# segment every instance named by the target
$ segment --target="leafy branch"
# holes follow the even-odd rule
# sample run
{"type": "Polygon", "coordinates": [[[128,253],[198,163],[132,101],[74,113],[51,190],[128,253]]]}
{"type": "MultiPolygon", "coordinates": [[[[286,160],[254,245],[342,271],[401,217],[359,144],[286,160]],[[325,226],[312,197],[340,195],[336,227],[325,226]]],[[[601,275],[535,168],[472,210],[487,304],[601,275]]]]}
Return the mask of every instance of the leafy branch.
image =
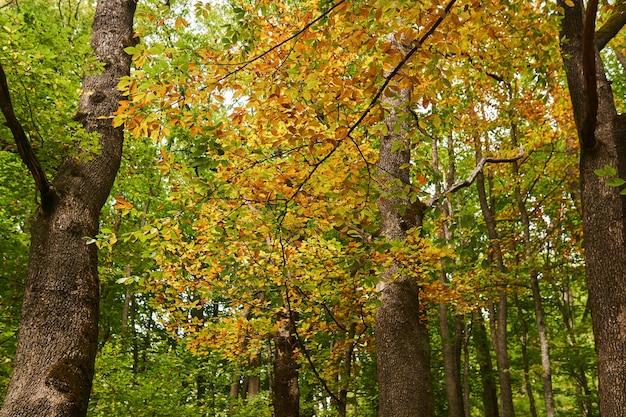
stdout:
{"type": "Polygon", "coordinates": [[[330,14],[336,8],[346,2],[346,0],[342,0],[332,5],[329,9],[328,9],[320,14],[319,16],[308,23],[292,35],[268,49],[252,58],[248,60],[237,63],[232,63],[222,64],[220,65],[240,66],[234,70],[229,72],[218,80],[221,81],[241,71],[251,64],[267,55],[287,43],[296,38],[306,31],[312,26],[330,14]]]}
{"type": "Polygon", "coordinates": [[[386,76],[383,82],[376,92],[366,108],[361,114],[358,120],[349,127],[345,136],[338,141],[333,149],[328,152],[321,160],[316,163],[306,177],[298,186],[292,195],[287,199],[286,204],[293,200],[296,196],[315,173],[319,167],[331,157],[346,138],[350,139],[356,146],[356,143],[351,135],[364,120],[378,103],[383,93],[386,89],[391,81],[407,63],[411,58],[433,34],[441,24],[452,8],[457,0],[450,0],[443,12],[420,38],[412,42],[413,46],[396,66],[386,76]]]}

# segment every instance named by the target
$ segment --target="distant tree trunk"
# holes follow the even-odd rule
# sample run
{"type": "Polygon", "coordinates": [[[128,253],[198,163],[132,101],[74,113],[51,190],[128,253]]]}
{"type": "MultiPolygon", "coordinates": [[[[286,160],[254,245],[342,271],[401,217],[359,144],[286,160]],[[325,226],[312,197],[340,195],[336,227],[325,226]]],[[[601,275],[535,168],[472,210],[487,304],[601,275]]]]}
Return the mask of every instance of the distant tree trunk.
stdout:
{"type": "MultiPolygon", "coordinates": [[[[376,348],[379,391],[379,417],[430,417],[434,415],[434,401],[430,370],[429,332],[424,319],[420,313],[420,290],[417,277],[403,275],[399,263],[395,261],[382,275],[378,288],[380,295],[380,304],[376,311],[376,348]]],[[[381,136],[378,167],[378,176],[381,186],[381,195],[378,202],[382,225],[381,234],[388,240],[406,241],[406,231],[422,223],[425,205],[418,200],[412,204],[402,187],[409,184],[410,142],[408,138],[408,123],[399,119],[402,113],[408,114],[408,89],[402,89],[383,98],[390,107],[385,120],[388,134],[381,136]]]]}
{"type": "Polygon", "coordinates": [[[348,390],[352,371],[352,363],[355,344],[353,341],[356,333],[356,324],[352,322],[346,334],[346,338],[342,370],[340,374],[340,387],[338,395],[338,402],[337,406],[338,412],[338,417],[346,417],[347,415],[348,390]]]}
{"type": "Polygon", "coordinates": [[[274,413],[275,417],[299,417],[299,401],[300,397],[298,381],[298,365],[296,359],[296,351],[298,344],[295,334],[296,318],[290,309],[287,302],[280,317],[281,321],[277,333],[274,338],[275,351],[274,364],[274,382],[273,397],[274,413]]]}
{"type": "Polygon", "coordinates": [[[87,243],[85,237],[96,237],[100,211],[108,196],[119,167],[122,151],[123,129],[112,127],[110,116],[115,112],[122,97],[116,86],[120,77],[129,75],[131,59],[123,50],[133,38],[133,19],[136,2],[124,0],[99,0],[95,14],[92,31],[91,45],[98,60],[104,64],[102,73],[85,76],[76,118],[81,121],[88,132],[99,132],[101,151],[86,162],[77,158],[66,158],[53,181],[49,183],[34,154],[23,131],[12,110],[4,71],[0,71],[0,106],[15,137],[20,154],[32,173],[41,194],[42,203],[35,215],[31,229],[31,246],[14,371],[0,416],[16,416],[77,417],[86,415],[92,382],[98,337],[99,293],[96,245],[87,243]]]}
{"type": "Polygon", "coordinates": [[[483,318],[479,311],[479,316],[474,318],[473,322],[472,331],[483,391],[482,399],[485,417],[499,417],[499,413],[497,389],[490,352],[491,351],[483,318]]]}
{"type": "Polygon", "coordinates": [[[580,144],[580,170],[587,281],[598,363],[600,416],[605,417],[620,417],[626,414],[626,318],[626,197],[621,195],[619,188],[606,186],[605,179],[594,172],[608,165],[614,169],[617,177],[626,178],[626,117],[617,112],[610,83],[607,79],[599,52],[621,29],[626,22],[626,2],[616,2],[613,15],[605,20],[605,24],[596,32],[595,27],[598,0],[589,0],[586,12],[582,0],[573,0],[573,7],[568,6],[564,0],[559,0],[559,5],[564,11],[561,36],[563,54],[572,106],[580,144]]]}
{"type": "MultiPolygon", "coordinates": [[[[454,322],[454,329],[452,333],[449,328],[448,305],[442,301],[439,305],[439,318],[444,364],[444,375],[448,404],[448,413],[450,417],[464,417],[464,399],[461,384],[461,351],[464,334],[464,323],[463,316],[455,313],[454,322]]],[[[440,193],[455,183],[455,159],[453,139],[453,135],[448,135],[447,143],[448,157],[448,169],[444,176],[440,164],[437,140],[433,140],[431,144],[432,164],[433,170],[443,178],[445,175],[445,184],[436,184],[436,195],[440,193]]],[[[442,224],[440,237],[446,241],[451,241],[453,236],[450,226],[453,215],[452,203],[447,195],[441,205],[442,212],[447,218],[442,224]]],[[[440,279],[443,285],[449,285],[445,263],[441,262],[440,279]]]]}
{"type": "MultiPolygon", "coordinates": [[[[506,292],[501,289],[497,301],[490,301],[490,326],[493,344],[496,355],[496,359],[500,384],[500,390],[501,412],[502,417],[515,417],[514,411],[507,343],[507,315],[508,309],[506,292]]],[[[481,171],[476,178],[476,182],[481,210],[487,227],[492,254],[497,270],[502,273],[506,272],[501,249],[496,228],[496,223],[494,214],[487,200],[484,176],[481,171]]],[[[476,150],[478,160],[482,155],[478,144],[476,150]]]]}
{"type": "Polygon", "coordinates": [[[464,410],[464,417],[471,417],[471,411],[470,394],[471,390],[470,383],[470,348],[469,343],[468,324],[464,320],[463,327],[464,325],[463,356],[464,362],[463,371],[463,388],[464,410]]]}
{"type": "MultiPolygon", "coordinates": [[[[248,379],[247,396],[252,397],[258,396],[260,393],[260,382],[261,380],[259,374],[249,375],[248,379]]],[[[249,365],[251,369],[258,369],[261,365],[261,357],[259,353],[257,353],[252,356],[250,360],[249,365]]]]}
{"type": "MultiPolygon", "coordinates": [[[[581,417],[590,417],[595,415],[594,410],[598,408],[593,406],[592,397],[587,378],[587,369],[585,361],[579,359],[576,366],[572,369],[572,375],[576,384],[576,391],[579,396],[578,402],[579,404],[581,417]]],[[[563,291],[551,282],[554,289],[554,295],[553,299],[560,310],[567,333],[567,343],[578,353],[580,348],[574,326],[574,319],[572,315],[572,310],[567,300],[569,296],[563,296],[563,291]]],[[[569,295],[570,291],[567,287],[565,293],[569,295]]]]}
{"type": "Polygon", "coordinates": [[[446,303],[440,303],[439,308],[439,313],[440,327],[443,347],[444,369],[444,374],[448,403],[448,413],[450,417],[464,417],[464,410],[463,391],[461,385],[461,353],[463,330],[462,326],[463,322],[463,317],[459,315],[455,315],[455,327],[453,335],[450,331],[448,323],[447,307],[446,303]]]}
{"type": "Polygon", "coordinates": [[[490,302],[490,327],[496,358],[500,387],[501,417],[515,417],[512,395],[512,388],[507,343],[507,317],[508,309],[506,292],[500,292],[497,302],[493,301],[490,302]]]}
{"type": "Polygon", "coordinates": [[[524,316],[524,311],[517,295],[514,293],[514,301],[518,311],[518,321],[521,327],[521,335],[520,342],[522,354],[524,377],[524,387],[529,399],[529,403],[530,413],[532,417],[538,417],[535,400],[530,377],[530,363],[528,355],[528,328],[526,320],[524,316]]]}
{"type": "MultiPolygon", "coordinates": [[[[530,270],[530,281],[535,315],[535,319],[539,338],[542,368],[542,374],[543,390],[546,412],[546,417],[555,417],[556,411],[553,396],[551,369],[551,364],[547,329],[545,324],[543,308],[538,279],[538,272],[534,266],[533,257],[533,251],[531,246],[530,221],[523,196],[521,192],[520,186],[516,184],[514,191],[515,197],[520,215],[523,231],[523,238],[525,253],[525,260],[530,270]]],[[[511,136],[513,141],[513,145],[517,147],[517,130],[515,125],[511,126],[511,136]]],[[[516,161],[512,165],[514,175],[519,176],[519,167],[516,161]]]]}

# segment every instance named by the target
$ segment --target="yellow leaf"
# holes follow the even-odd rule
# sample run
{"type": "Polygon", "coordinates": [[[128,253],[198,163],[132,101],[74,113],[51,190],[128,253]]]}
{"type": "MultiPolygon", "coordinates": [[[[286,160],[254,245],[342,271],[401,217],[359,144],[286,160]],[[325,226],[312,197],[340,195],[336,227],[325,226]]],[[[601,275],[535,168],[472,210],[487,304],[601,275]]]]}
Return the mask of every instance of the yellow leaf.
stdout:
{"type": "Polygon", "coordinates": [[[133,205],[129,202],[120,196],[116,196],[115,199],[117,203],[118,204],[115,204],[113,208],[117,210],[122,209],[128,209],[128,210],[132,209],[133,205]]]}

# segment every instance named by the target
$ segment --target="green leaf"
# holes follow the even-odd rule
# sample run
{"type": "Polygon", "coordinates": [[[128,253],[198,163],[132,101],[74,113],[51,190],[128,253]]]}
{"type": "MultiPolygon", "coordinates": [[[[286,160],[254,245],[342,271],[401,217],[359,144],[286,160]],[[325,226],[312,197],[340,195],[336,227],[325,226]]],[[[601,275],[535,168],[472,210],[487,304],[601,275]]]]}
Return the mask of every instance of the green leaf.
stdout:
{"type": "Polygon", "coordinates": [[[133,46],[129,46],[131,47],[124,48],[124,51],[129,55],[134,55],[140,52],[138,48],[133,46]]]}
{"type": "Polygon", "coordinates": [[[606,181],[606,185],[609,186],[614,187],[618,187],[624,185],[626,182],[624,179],[618,177],[614,177],[607,180],[606,181]]]}
{"type": "Polygon", "coordinates": [[[612,167],[608,165],[606,165],[601,169],[593,171],[596,175],[601,176],[615,176],[617,172],[616,172],[615,168],[612,167]]]}

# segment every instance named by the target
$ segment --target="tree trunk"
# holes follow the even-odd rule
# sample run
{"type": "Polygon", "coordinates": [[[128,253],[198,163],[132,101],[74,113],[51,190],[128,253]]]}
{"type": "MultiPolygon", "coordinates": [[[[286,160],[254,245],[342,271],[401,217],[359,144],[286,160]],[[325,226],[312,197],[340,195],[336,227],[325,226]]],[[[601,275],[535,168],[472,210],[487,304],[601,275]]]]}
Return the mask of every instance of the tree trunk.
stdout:
{"type": "Polygon", "coordinates": [[[339,389],[337,405],[338,417],[347,417],[347,408],[349,388],[352,372],[352,366],[355,344],[354,340],[356,332],[356,323],[352,323],[346,334],[346,340],[344,350],[344,354],[342,370],[339,376],[340,387],[339,389]]]}
{"type": "MultiPolygon", "coordinates": [[[[513,403],[507,343],[507,296],[503,289],[499,294],[496,308],[494,302],[490,300],[490,327],[496,358],[500,387],[501,413],[502,417],[515,417],[513,403]]],[[[498,237],[495,218],[486,196],[484,176],[481,171],[476,178],[477,189],[482,213],[487,227],[492,254],[498,271],[502,273],[506,272],[498,237]]],[[[477,146],[477,159],[480,159],[480,150],[477,146]]]]}
{"type": "Polygon", "coordinates": [[[617,113],[610,84],[606,78],[602,61],[598,52],[623,27],[626,4],[620,2],[616,3],[615,19],[608,18],[605,24],[594,37],[597,0],[588,2],[589,10],[585,13],[582,0],[575,0],[573,7],[566,6],[565,1],[559,1],[559,5],[564,9],[564,18],[562,22],[562,48],[575,121],[581,146],[580,158],[581,195],[583,210],[583,226],[587,281],[598,364],[600,414],[604,417],[620,417],[626,415],[626,312],[626,197],[620,195],[619,188],[606,186],[605,179],[594,173],[608,165],[616,170],[617,177],[626,178],[626,119],[617,113]]]}
{"type": "Polygon", "coordinates": [[[482,399],[485,417],[499,417],[497,389],[494,374],[487,334],[483,319],[479,312],[479,316],[473,320],[473,325],[472,330],[481,380],[483,391],[482,399]]]}
{"type": "MultiPolygon", "coordinates": [[[[376,346],[379,393],[379,417],[430,417],[434,415],[434,401],[430,370],[429,334],[425,321],[420,314],[420,289],[416,277],[403,275],[399,263],[395,261],[382,275],[378,288],[380,292],[380,304],[376,311],[376,346]]],[[[409,184],[410,143],[407,137],[408,126],[406,121],[400,121],[399,113],[408,113],[408,89],[403,89],[383,98],[391,107],[385,121],[388,133],[381,137],[378,171],[381,193],[378,203],[382,223],[381,234],[388,240],[406,241],[406,231],[421,224],[425,206],[418,199],[413,205],[402,189],[409,184]]]]}
{"type": "MultiPolygon", "coordinates": [[[[94,364],[97,347],[99,295],[97,267],[97,247],[93,244],[87,244],[86,237],[95,237],[98,232],[99,213],[108,196],[119,167],[122,151],[123,129],[112,127],[110,116],[115,112],[122,97],[117,88],[118,78],[129,75],[131,59],[123,50],[131,40],[135,1],[117,0],[100,0],[97,6],[92,31],[91,45],[97,58],[105,64],[102,74],[86,76],[76,118],[82,121],[86,131],[100,133],[101,152],[86,162],[77,158],[66,158],[52,184],[48,184],[44,173],[33,168],[32,160],[25,160],[42,194],[42,204],[37,211],[31,227],[31,245],[14,372],[0,416],[67,416],[76,417],[86,415],[94,370],[94,364]]],[[[15,136],[20,134],[15,118],[6,117],[15,136]]],[[[3,95],[3,112],[5,112],[7,95],[3,95]]]]}
{"type": "Polygon", "coordinates": [[[524,388],[528,396],[530,412],[531,417],[536,417],[538,416],[534,394],[530,377],[530,366],[527,347],[528,345],[528,328],[526,320],[524,316],[524,311],[517,295],[514,293],[514,300],[518,313],[518,321],[520,324],[522,334],[520,340],[523,364],[524,380],[524,388]]]}
{"type": "Polygon", "coordinates": [[[287,307],[285,307],[281,316],[281,323],[277,332],[274,338],[275,349],[274,368],[274,382],[273,397],[274,413],[275,417],[299,417],[299,400],[298,369],[296,358],[296,351],[298,344],[295,334],[296,321],[293,312],[289,311],[287,302],[287,307]]]}
{"type": "MultiPolygon", "coordinates": [[[[465,417],[463,390],[461,386],[461,349],[464,336],[464,325],[463,316],[455,313],[454,324],[454,332],[450,333],[448,314],[448,304],[444,302],[439,302],[439,319],[444,365],[444,376],[448,405],[448,413],[450,417],[465,417]]],[[[441,184],[437,183],[435,187],[436,194],[449,187],[455,183],[455,158],[453,137],[450,133],[447,139],[448,161],[448,168],[445,174],[445,182],[441,184]]],[[[453,236],[451,225],[454,214],[449,196],[445,196],[441,205],[441,210],[447,219],[442,223],[440,238],[447,242],[451,241],[453,236]]],[[[431,144],[432,166],[434,171],[444,178],[440,164],[437,140],[433,140],[431,144]]],[[[441,261],[440,278],[443,285],[449,285],[445,263],[441,261]]]]}
{"type": "Polygon", "coordinates": [[[512,395],[512,388],[507,343],[507,317],[508,307],[506,293],[500,292],[496,308],[494,302],[490,302],[490,327],[494,348],[496,355],[496,360],[500,385],[501,417],[515,417],[512,395]]]}
{"type": "MultiPolygon", "coordinates": [[[[516,185],[514,191],[515,197],[520,214],[523,230],[523,239],[525,251],[525,259],[527,264],[530,269],[530,280],[534,306],[535,317],[540,344],[543,390],[546,412],[546,417],[555,417],[556,413],[556,409],[554,404],[549,346],[547,329],[545,324],[543,308],[538,279],[538,273],[534,267],[533,254],[531,246],[530,221],[523,196],[519,185],[516,185]]],[[[517,147],[517,130],[514,124],[511,129],[511,135],[513,140],[513,144],[517,147]]],[[[514,176],[519,176],[519,171],[518,162],[512,164],[514,176]]]]}
{"type": "MultiPolygon", "coordinates": [[[[455,326],[453,335],[450,331],[448,322],[447,303],[439,303],[439,312],[440,328],[443,348],[444,370],[444,375],[448,404],[448,413],[450,417],[464,417],[464,409],[463,392],[461,384],[461,353],[463,333],[463,315],[455,315],[455,326]]],[[[442,276],[446,273],[442,270],[442,276]]]]}

